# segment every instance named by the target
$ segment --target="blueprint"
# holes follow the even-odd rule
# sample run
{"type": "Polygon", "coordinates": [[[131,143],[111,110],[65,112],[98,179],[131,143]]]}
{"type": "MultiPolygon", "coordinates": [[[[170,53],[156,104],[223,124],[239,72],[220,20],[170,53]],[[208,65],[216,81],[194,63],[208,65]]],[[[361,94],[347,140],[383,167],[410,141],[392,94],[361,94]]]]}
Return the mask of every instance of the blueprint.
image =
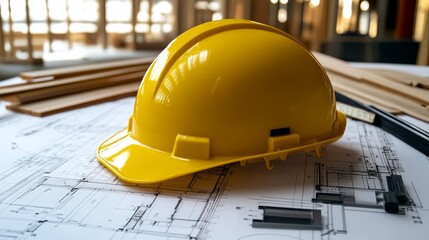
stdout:
{"type": "Polygon", "coordinates": [[[153,239],[241,239],[245,240],[274,239],[426,239],[429,234],[429,158],[413,149],[389,134],[371,125],[349,119],[345,135],[341,140],[326,147],[326,156],[318,158],[312,152],[292,154],[284,161],[275,161],[273,170],[266,170],[264,162],[245,165],[233,164],[150,185],[132,184],[121,181],[97,161],[95,155],[97,146],[109,136],[125,127],[132,110],[134,98],[127,98],[41,118],[36,118],[19,114],[6,114],[0,117],[0,239],[17,240],[26,239],[101,239],[124,240],[153,239]],[[290,227],[254,227],[254,221],[264,221],[264,212],[261,207],[292,210],[297,209],[320,213],[321,228],[305,229],[290,227]],[[401,176],[405,187],[404,195],[406,199],[393,214],[385,211],[383,193],[389,191],[388,176],[401,176]]]}

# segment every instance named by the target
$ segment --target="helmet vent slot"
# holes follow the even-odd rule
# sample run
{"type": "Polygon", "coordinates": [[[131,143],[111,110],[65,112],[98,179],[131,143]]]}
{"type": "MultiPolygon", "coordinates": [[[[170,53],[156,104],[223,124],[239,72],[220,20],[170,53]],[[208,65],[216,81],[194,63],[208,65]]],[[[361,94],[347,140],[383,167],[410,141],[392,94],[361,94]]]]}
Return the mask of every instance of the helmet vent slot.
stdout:
{"type": "Polygon", "coordinates": [[[285,135],[287,135],[291,133],[291,131],[289,127],[285,127],[287,128],[283,128],[271,129],[270,132],[270,137],[275,137],[285,135]]]}

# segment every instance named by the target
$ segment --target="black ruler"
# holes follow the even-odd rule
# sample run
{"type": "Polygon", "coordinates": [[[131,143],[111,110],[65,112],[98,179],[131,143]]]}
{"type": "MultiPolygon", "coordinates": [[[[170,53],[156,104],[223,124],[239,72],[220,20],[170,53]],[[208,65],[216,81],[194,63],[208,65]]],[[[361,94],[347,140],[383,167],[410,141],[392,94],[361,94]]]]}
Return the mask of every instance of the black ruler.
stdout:
{"type": "Polygon", "coordinates": [[[374,120],[372,124],[381,128],[395,136],[414,148],[429,157],[429,133],[426,131],[408,122],[401,119],[390,113],[384,111],[376,107],[366,105],[335,91],[336,100],[354,107],[356,107],[366,111],[374,113],[376,115],[374,120]]]}

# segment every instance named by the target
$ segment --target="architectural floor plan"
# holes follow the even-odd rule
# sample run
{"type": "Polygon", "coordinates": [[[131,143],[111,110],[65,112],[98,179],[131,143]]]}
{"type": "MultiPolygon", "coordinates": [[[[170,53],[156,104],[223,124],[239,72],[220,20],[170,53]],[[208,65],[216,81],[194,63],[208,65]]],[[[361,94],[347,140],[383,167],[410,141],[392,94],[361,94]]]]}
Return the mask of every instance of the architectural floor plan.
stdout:
{"type": "Polygon", "coordinates": [[[290,155],[285,161],[274,161],[274,169],[267,170],[263,161],[242,167],[237,163],[151,185],[141,185],[122,182],[96,160],[95,153],[99,143],[115,132],[125,127],[135,99],[128,98],[41,118],[36,118],[19,114],[6,115],[0,118],[0,239],[101,239],[124,240],[151,239],[326,239],[426,239],[429,234],[429,159],[389,134],[371,125],[349,119],[345,135],[341,140],[327,147],[325,156],[318,158],[311,152],[290,155]],[[399,189],[394,199],[390,199],[392,188],[399,189]]]}

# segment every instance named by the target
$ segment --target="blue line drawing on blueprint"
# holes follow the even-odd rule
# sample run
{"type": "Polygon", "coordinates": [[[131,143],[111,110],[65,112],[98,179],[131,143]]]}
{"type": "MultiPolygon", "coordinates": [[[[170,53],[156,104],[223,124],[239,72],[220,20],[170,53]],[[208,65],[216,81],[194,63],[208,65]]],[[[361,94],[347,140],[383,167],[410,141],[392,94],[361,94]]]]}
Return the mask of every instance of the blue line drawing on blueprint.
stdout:
{"type": "Polygon", "coordinates": [[[429,169],[428,157],[414,154],[413,162],[404,161],[397,152],[398,141],[383,131],[365,123],[349,120],[346,134],[342,140],[327,147],[325,156],[319,159],[312,153],[291,154],[286,161],[275,161],[273,170],[266,170],[263,162],[250,164],[244,167],[234,164],[201,172],[156,184],[144,185],[124,183],[119,180],[96,160],[95,151],[98,144],[108,136],[124,127],[131,112],[134,99],[128,98],[42,118],[35,118],[18,114],[13,114],[0,119],[0,149],[2,153],[0,173],[0,239],[110,239],[114,240],[165,239],[360,239],[384,238],[400,239],[406,236],[422,240],[429,234],[428,221],[429,192],[423,191],[427,180],[421,173],[429,169]],[[264,218],[260,206],[321,211],[323,228],[319,230],[252,228],[252,220],[264,218]],[[400,174],[406,186],[407,203],[401,204],[398,213],[392,214],[386,213],[383,208],[383,192],[388,191],[386,177],[400,174]]]}

